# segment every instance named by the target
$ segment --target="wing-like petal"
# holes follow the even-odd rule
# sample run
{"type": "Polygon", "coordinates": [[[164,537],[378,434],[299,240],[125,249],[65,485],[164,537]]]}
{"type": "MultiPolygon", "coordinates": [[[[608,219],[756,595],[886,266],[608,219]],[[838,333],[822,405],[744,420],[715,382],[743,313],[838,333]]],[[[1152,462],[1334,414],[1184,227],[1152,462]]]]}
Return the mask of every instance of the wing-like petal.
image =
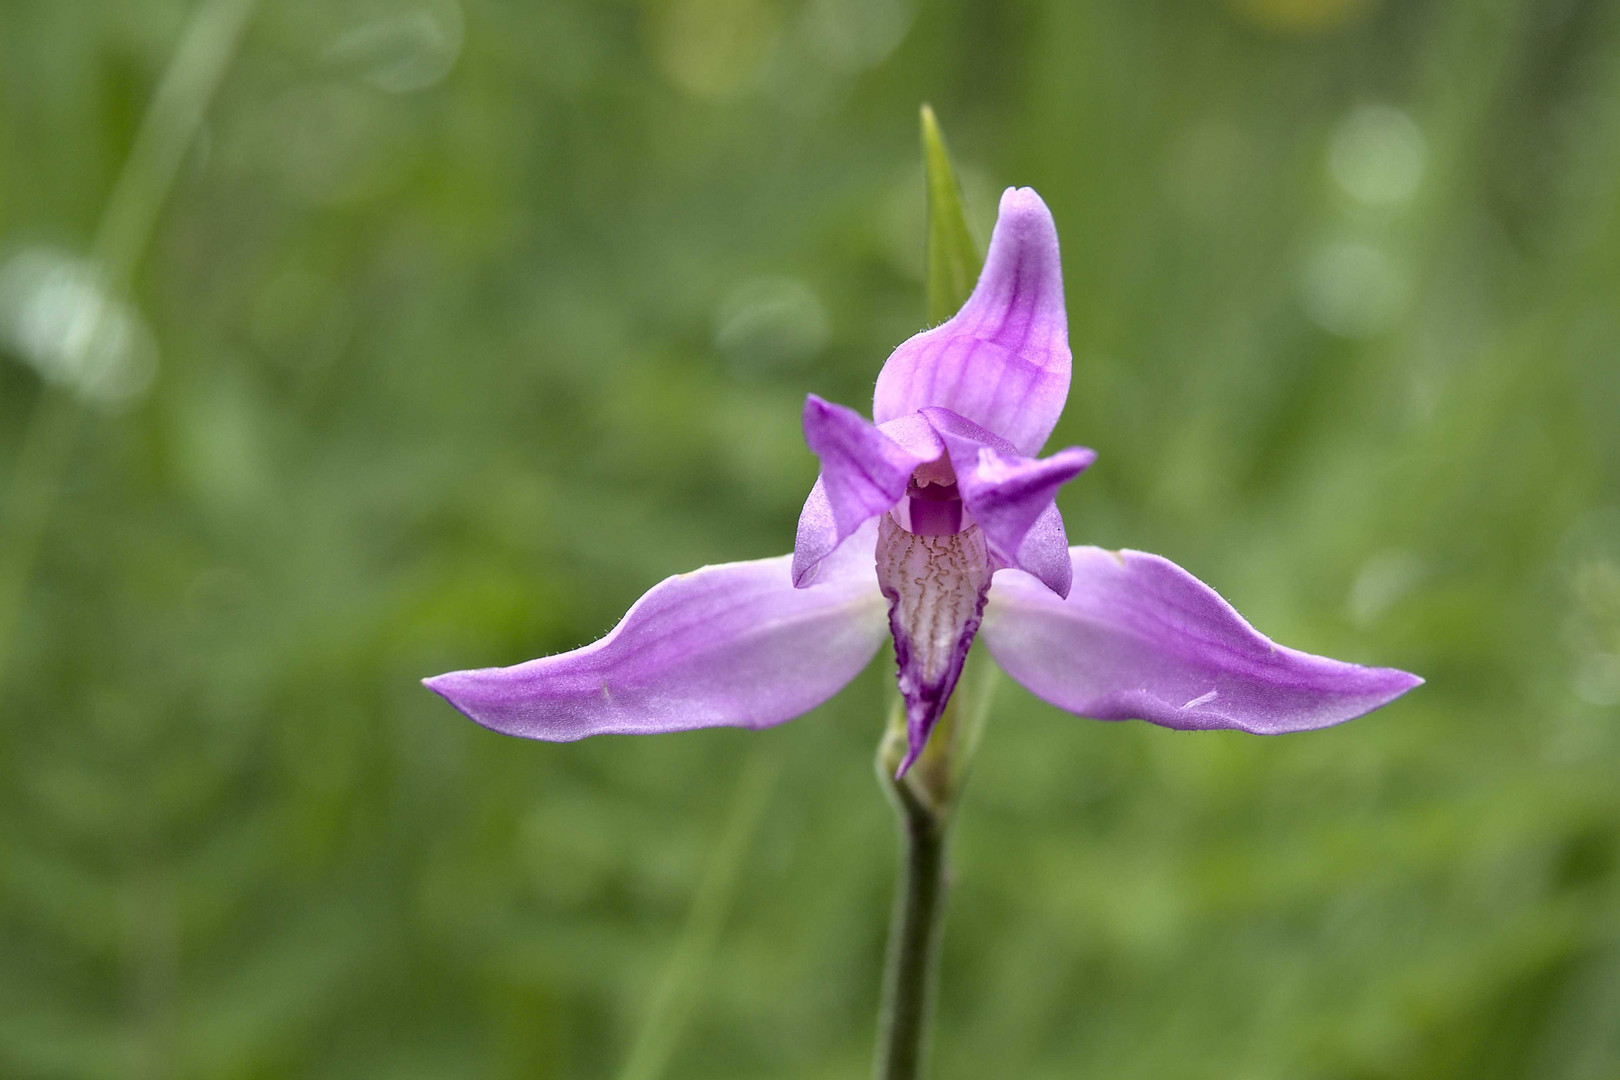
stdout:
{"type": "Polygon", "coordinates": [[[454,672],[425,680],[425,684],[478,724],[505,734],[550,741],[568,741],[603,733],[661,733],[716,726],[767,727],[795,718],[831,697],[865,667],[887,635],[885,600],[878,588],[874,562],[875,526],[868,526],[823,565],[817,586],[796,590],[789,581],[789,556],[712,566],[666,579],[643,596],[605,638],[582,649],[509,667],[454,672]]]}
{"type": "Polygon", "coordinates": [[[1033,189],[1008,189],[1003,195],[985,264],[973,293],[958,313],[944,324],[910,338],[891,355],[878,377],[872,414],[879,424],[930,406],[945,407],[1007,439],[1022,455],[1036,455],[1057,422],[1069,390],[1071,364],[1056,227],[1049,210],[1033,189]]]}
{"type": "Polygon", "coordinates": [[[894,506],[904,493],[915,468],[938,457],[944,449],[926,421],[920,416],[901,417],[881,430],[852,410],[809,394],[802,414],[806,442],[822,463],[821,473],[802,511],[796,539],[792,573],[795,584],[802,587],[817,581],[816,566],[864,523],[894,506]]]}
{"type": "Polygon", "coordinates": [[[1073,547],[1073,586],[1067,599],[1060,599],[1027,575],[1015,570],[1000,571],[994,579],[982,624],[983,639],[1002,668],[1038,697],[1073,713],[1102,720],[1140,719],[1175,729],[1235,729],[1264,735],[1320,728],[1356,718],[1387,703],[1423,681],[1396,669],[1363,667],[1282,647],[1257,632],[1216,592],[1168,560],[1147,553],[1073,547]]]}

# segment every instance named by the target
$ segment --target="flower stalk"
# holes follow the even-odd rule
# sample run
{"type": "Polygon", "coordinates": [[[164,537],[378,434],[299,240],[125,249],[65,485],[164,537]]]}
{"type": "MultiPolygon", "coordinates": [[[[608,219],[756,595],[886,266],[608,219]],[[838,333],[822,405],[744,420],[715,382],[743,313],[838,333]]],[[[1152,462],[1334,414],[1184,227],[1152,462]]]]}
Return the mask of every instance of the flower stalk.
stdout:
{"type": "Polygon", "coordinates": [[[902,853],[898,888],[893,912],[881,1004],[875,1080],[914,1080],[922,1076],[938,974],[937,969],[948,877],[946,847],[949,819],[948,808],[934,804],[920,788],[917,769],[896,781],[893,771],[905,749],[904,725],[892,725],[878,755],[878,774],[894,804],[901,833],[902,853]]]}
{"type": "Polygon", "coordinates": [[[897,778],[896,773],[908,750],[904,704],[896,698],[875,761],[878,780],[894,808],[900,835],[900,863],[881,998],[874,1075],[877,1080],[915,1080],[921,1076],[928,1048],[950,871],[947,850],[951,821],[984,728],[999,672],[982,654],[974,653],[926,748],[909,771],[897,778]]]}

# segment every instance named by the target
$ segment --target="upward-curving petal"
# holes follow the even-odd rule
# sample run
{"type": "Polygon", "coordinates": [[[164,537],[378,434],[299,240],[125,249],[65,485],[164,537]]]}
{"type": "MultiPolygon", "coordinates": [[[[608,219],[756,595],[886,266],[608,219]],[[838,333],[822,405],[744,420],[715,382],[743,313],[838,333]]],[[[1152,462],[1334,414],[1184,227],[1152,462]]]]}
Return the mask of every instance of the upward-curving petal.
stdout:
{"type": "Polygon", "coordinates": [[[500,733],[549,741],[568,741],[603,733],[661,733],[717,726],[766,727],[795,718],[831,697],[867,665],[886,635],[885,601],[878,587],[874,563],[875,525],[868,525],[823,564],[817,586],[795,589],[789,580],[789,556],[712,566],[666,579],[643,596],[605,638],[578,650],[509,667],[453,672],[423,681],[472,720],[500,733]]]}
{"type": "Polygon", "coordinates": [[[1003,195],[985,263],[974,292],[958,313],[944,324],[910,338],[891,354],[877,381],[872,415],[879,424],[930,406],[947,408],[1008,440],[1021,455],[1036,455],[1053,429],[1068,395],[1071,363],[1056,228],[1049,210],[1032,188],[1008,189],[1003,195]]]}
{"type": "Polygon", "coordinates": [[[1036,695],[1072,713],[1103,720],[1141,719],[1176,729],[1234,729],[1263,735],[1321,728],[1356,718],[1389,702],[1423,681],[1398,669],[1363,667],[1278,646],[1255,630],[1213,590],[1167,559],[1139,552],[1072,547],[1073,588],[1065,601],[1018,570],[999,571],[992,585],[981,628],[982,637],[1001,668],[1036,695]]]}

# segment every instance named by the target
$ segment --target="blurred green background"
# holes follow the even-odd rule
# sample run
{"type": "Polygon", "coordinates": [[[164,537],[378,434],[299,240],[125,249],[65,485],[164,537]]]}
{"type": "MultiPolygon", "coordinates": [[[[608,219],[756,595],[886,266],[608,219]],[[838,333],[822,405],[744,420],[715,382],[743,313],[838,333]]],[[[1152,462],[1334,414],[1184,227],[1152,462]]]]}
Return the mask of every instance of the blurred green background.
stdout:
{"type": "Polygon", "coordinates": [[[135,149],[142,118],[182,39],[235,0],[0,0],[0,526],[0,955],[0,1075],[19,1078],[611,1078],[642,1039],[637,1077],[857,1077],[866,1074],[894,865],[892,822],[872,775],[890,655],[816,714],[777,729],[539,745],[478,730],[416,684],[444,669],[514,662],[595,639],[654,581],[701,564],[784,553],[815,468],[796,423],[806,391],[863,408],[883,357],[924,321],[919,102],[939,110],[982,240],[1002,185],[1034,185],[1052,206],[1064,245],[1075,389],[1052,443],[1095,446],[1100,463],[1059,497],[1072,540],[1163,552],[1217,587],[1263,631],[1292,646],[1421,672],[1429,684],[1383,712],[1334,730],[1273,740],[1077,720],[1003,683],[957,834],[935,1077],[1605,1079],[1620,1073],[1620,3],[1597,0],[1051,0],[1023,3],[898,0],[263,0],[234,48],[217,32],[179,74],[222,63],[217,95],[182,77],[154,138],[184,150],[171,182],[135,149]],[[99,287],[90,254],[129,264],[128,301],[99,287]],[[150,243],[118,224],[149,215],[150,243]]]}

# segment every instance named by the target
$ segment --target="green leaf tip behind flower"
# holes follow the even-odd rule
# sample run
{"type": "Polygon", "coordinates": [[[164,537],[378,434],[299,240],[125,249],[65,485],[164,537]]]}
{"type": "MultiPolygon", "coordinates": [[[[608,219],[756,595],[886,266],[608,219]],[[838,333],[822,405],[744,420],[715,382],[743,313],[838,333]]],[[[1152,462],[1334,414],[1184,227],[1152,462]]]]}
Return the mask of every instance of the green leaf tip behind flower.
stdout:
{"type": "Polygon", "coordinates": [[[920,110],[921,138],[927,193],[927,247],[926,274],[927,315],[930,326],[942,323],[958,311],[971,293],[982,266],[982,254],[969,229],[963,208],[961,189],[936,117],[931,107],[925,103],[920,110]]]}

